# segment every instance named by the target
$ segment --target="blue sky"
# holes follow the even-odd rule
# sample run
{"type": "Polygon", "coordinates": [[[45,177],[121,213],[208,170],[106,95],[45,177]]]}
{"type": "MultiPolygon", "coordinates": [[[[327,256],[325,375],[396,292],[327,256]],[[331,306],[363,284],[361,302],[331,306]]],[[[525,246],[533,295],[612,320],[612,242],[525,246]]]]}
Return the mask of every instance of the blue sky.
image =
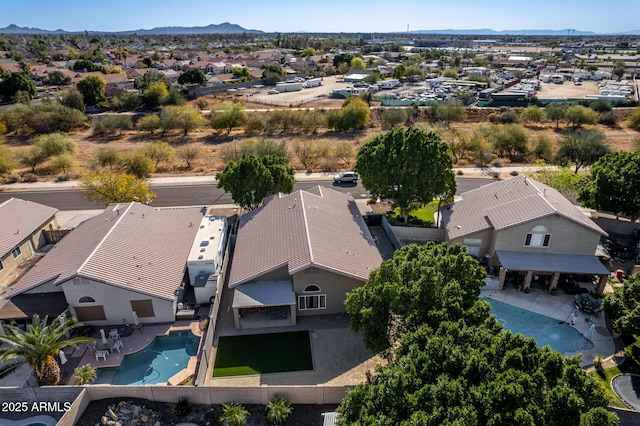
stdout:
{"type": "Polygon", "coordinates": [[[11,24],[53,30],[60,28],[69,31],[93,30],[98,31],[118,31],[165,26],[200,26],[229,22],[246,28],[274,32],[404,32],[409,24],[410,30],[456,29],[490,28],[496,30],[541,29],[561,30],[569,28],[600,33],[623,32],[640,29],[640,0],[539,0],[528,2],[523,1],[469,0],[440,1],[426,0],[387,1],[375,0],[322,0],[314,2],[293,2],[289,0],[242,0],[238,1],[204,0],[179,1],[173,0],[110,0],[106,1],[84,0],[1,0],[0,28],[11,24]]]}

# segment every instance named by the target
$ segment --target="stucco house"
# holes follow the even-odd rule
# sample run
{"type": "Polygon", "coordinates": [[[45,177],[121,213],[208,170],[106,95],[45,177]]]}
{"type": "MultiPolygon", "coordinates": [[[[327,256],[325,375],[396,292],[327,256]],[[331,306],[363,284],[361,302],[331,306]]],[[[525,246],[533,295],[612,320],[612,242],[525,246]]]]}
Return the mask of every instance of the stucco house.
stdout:
{"type": "Polygon", "coordinates": [[[37,250],[46,244],[46,240],[43,231],[58,229],[58,223],[55,216],[58,210],[48,206],[16,198],[12,198],[0,203],[0,280],[4,279],[37,250]]]}
{"type": "Polygon", "coordinates": [[[341,313],[345,310],[344,303],[346,293],[360,286],[368,279],[370,272],[381,264],[382,259],[378,249],[352,197],[329,188],[317,186],[307,190],[299,190],[289,194],[279,194],[269,197],[261,207],[244,215],[240,219],[228,286],[233,292],[232,306],[236,328],[249,328],[260,325],[274,326],[295,324],[298,316],[341,313]]]}
{"type": "Polygon", "coordinates": [[[177,300],[185,275],[187,258],[205,211],[203,207],[171,208],[159,209],[137,203],[110,205],[100,214],[83,222],[63,239],[11,289],[8,295],[12,300],[27,297],[38,298],[63,296],[72,315],[85,324],[98,325],[134,323],[133,311],[144,323],[171,322],[175,320],[177,300]]]}
{"type": "Polygon", "coordinates": [[[522,287],[526,292],[534,282],[539,282],[550,290],[555,289],[562,275],[599,275],[597,291],[602,292],[609,272],[595,255],[600,238],[607,235],[599,226],[555,189],[524,176],[517,177],[489,184],[462,194],[460,200],[442,210],[442,225],[445,230],[445,242],[465,244],[469,254],[485,260],[499,271],[499,288],[503,287],[508,272],[518,272],[522,277],[522,287]]]}

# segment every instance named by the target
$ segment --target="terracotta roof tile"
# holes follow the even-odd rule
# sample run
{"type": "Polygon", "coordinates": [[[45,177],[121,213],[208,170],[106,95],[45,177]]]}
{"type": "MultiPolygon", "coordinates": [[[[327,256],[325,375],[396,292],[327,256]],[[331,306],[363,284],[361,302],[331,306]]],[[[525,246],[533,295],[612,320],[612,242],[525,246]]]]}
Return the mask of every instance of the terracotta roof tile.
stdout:
{"type": "Polygon", "coordinates": [[[142,204],[112,204],[101,214],[85,221],[61,241],[28,273],[13,287],[10,295],[19,294],[43,283],[52,281],[59,284],[75,276],[79,276],[168,300],[174,299],[174,291],[180,286],[186,265],[186,261],[204,211],[201,207],[156,209],[142,204]]]}
{"type": "Polygon", "coordinates": [[[34,232],[44,225],[54,217],[58,210],[52,207],[16,198],[12,198],[0,203],[0,257],[3,257],[17,246],[34,232]]]}
{"type": "Polygon", "coordinates": [[[263,206],[241,217],[235,251],[229,281],[229,288],[258,278],[268,272],[286,266],[290,274],[300,271],[310,266],[314,266],[366,281],[371,270],[379,266],[382,260],[374,241],[351,196],[326,188],[317,186],[306,191],[299,190],[287,195],[279,194],[268,199],[263,206]]]}

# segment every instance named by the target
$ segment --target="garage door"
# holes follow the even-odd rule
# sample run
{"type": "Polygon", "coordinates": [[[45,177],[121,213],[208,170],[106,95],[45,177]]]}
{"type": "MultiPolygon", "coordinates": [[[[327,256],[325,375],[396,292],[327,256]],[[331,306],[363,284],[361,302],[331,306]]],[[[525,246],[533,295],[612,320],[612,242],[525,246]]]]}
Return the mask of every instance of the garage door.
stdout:
{"type": "Polygon", "coordinates": [[[78,321],[83,322],[91,321],[106,320],[106,318],[103,306],[92,306],[90,307],[75,307],[75,310],[78,321]]]}
{"type": "Polygon", "coordinates": [[[155,316],[153,307],[152,300],[144,300],[130,301],[132,310],[136,312],[137,316],[140,318],[151,317],[155,316]]]}

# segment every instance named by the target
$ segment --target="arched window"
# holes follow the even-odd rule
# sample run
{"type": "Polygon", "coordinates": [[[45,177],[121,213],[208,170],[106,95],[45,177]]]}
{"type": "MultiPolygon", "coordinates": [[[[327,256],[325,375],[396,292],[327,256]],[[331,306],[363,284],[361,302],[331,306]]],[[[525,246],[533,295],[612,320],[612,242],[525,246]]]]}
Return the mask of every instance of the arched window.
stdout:
{"type": "Polygon", "coordinates": [[[310,284],[312,285],[308,285],[304,288],[304,292],[307,293],[315,292],[319,292],[321,291],[320,287],[314,284],[310,284]]]}
{"type": "Polygon", "coordinates": [[[318,294],[322,291],[319,286],[314,284],[309,284],[304,289],[304,293],[315,293],[311,295],[302,295],[298,297],[298,310],[311,310],[326,309],[326,294],[318,294]]]}
{"type": "Polygon", "coordinates": [[[95,301],[95,299],[91,297],[87,296],[84,296],[79,299],[79,303],[94,303],[95,301]]]}
{"type": "Polygon", "coordinates": [[[531,232],[526,235],[525,242],[524,246],[531,247],[548,247],[550,238],[549,230],[545,225],[539,225],[532,228],[531,232]]]}

